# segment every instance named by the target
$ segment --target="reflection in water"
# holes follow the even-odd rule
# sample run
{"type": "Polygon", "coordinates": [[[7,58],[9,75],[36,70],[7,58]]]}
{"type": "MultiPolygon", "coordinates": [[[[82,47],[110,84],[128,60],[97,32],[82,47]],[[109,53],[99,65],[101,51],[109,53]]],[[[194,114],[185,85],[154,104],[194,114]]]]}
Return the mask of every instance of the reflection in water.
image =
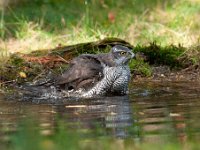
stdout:
{"type": "Polygon", "coordinates": [[[188,139],[200,139],[200,120],[198,119],[200,116],[200,87],[199,83],[173,83],[149,83],[141,84],[138,88],[133,90],[132,93],[133,95],[130,96],[133,101],[134,107],[137,113],[133,116],[137,116],[143,135],[139,136],[145,141],[150,141],[152,142],[156,140],[158,141],[167,139],[172,140],[176,139],[182,142],[186,141],[188,139]],[[149,95],[143,95],[143,90],[145,94],[148,90],[149,95]]]}
{"type": "Polygon", "coordinates": [[[176,139],[183,142],[191,138],[200,139],[200,94],[200,85],[197,83],[180,82],[182,83],[160,83],[138,83],[131,88],[129,96],[108,97],[91,100],[70,100],[44,101],[29,101],[7,100],[0,94],[0,138],[6,138],[6,135],[16,130],[17,122],[24,118],[28,117],[32,115],[40,121],[40,125],[42,129],[42,134],[52,134],[55,130],[57,123],[57,117],[61,118],[66,124],[70,128],[80,131],[93,131],[97,129],[101,129],[102,133],[94,136],[113,136],[123,138],[129,137],[136,140],[152,142],[165,140],[176,139]]]}
{"type": "Polygon", "coordinates": [[[59,113],[63,118],[66,118],[66,121],[71,123],[74,128],[74,123],[80,128],[87,128],[89,129],[99,127],[99,126],[104,128],[113,135],[117,137],[127,137],[128,133],[126,132],[126,128],[132,125],[133,122],[131,109],[130,104],[128,97],[129,96],[119,96],[117,97],[107,97],[95,100],[90,100],[87,102],[82,104],[78,101],[73,104],[58,105],[55,111],[59,113]]]}
{"type": "Polygon", "coordinates": [[[110,134],[114,136],[124,138],[128,136],[126,128],[132,125],[133,123],[131,108],[130,103],[128,96],[118,96],[116,97],[109,97],[101,98],[93,100],[69,101],[68,100],[58,101],[53,104],[44,103],[44,101],[38,102],[38,100],[36,105],[32,102],[22,102],[6,101],[1,98],[0,102],[0,106],[1,120],[0,125],[2,126],[6,124],[7,131],[11,131],[16,129],[16,124],[19,119],[30,116],[30,114],[39,119],[43,134],[52,134],[52,129],[56,127],[56,123],[57,117],[64,119],[69,128],[86,129],[95,129],[98,127],[105,129],[106,134],[110,134]]]}

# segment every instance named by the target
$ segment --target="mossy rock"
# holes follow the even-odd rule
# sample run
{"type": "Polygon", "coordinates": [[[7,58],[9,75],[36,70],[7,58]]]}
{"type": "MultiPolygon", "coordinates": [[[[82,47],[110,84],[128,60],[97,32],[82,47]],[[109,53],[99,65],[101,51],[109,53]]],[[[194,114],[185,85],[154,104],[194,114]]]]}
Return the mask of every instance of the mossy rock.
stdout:
{"type": "Polygon", "coordinates": [[[179,45],[179,46],[172,45],[164,47],[160,46],[155,43],[152,43],[148,46],[142,46],[138,45],[135,47],[135,51],[138,52],[142,52],[146,57],[146,62],[149,62],[150,65],[166,65],[171,67],[172,68],[184,68],[191,64],[191,62],[189,58],[185,55],[186,48],[183,47],[179,45]]]}

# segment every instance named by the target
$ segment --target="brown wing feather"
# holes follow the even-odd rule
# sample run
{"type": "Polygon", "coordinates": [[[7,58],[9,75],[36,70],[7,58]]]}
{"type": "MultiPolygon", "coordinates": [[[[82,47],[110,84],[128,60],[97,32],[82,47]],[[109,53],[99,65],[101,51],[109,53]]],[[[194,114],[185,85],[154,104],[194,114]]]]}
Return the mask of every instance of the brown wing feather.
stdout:
{"type": "Polygon", "coordinates": [[[82,55],[74,59],[70,62],[69,67],[63,74],[63,75],[57,78],[57,84],[63,86],[67,89],[74,89],[76,90],[80,88],[88,89],[89,88],[102,78],[103,74],[103,67],[101,63],[95,55],[91,55],[87,54],[89,55],[82,55]]]}

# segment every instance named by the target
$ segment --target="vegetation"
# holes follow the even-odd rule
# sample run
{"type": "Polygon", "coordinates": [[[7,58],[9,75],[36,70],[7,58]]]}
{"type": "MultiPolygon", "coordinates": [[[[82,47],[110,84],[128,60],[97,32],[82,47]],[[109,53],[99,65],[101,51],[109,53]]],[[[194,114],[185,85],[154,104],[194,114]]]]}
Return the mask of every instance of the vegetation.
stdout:
{"type": "Polygon", "coordinates": [[[53,47],[60,43],[66,45],[97,40],[106,37],[119,37],[129,42],[134,45],[141,44],[145,44],[156,41],[162,45],[168,45],[172,44],[176,45],[181,44],[184,46],[189,46],[198,44],[199,38],[199,27],[198,19],[194,19],[199,17],[200,2],[196,0],[177,0],[173,1],[155,0],[150,1],[146,0],[141,1],[139,0],[112,1],[106,0],[97,0],[93,1],[87,0],[71,0],[67,1],[61,0],[42,0],[40,1],[36,0],[30,2],[24,1],[15,6],[7,8],[1,11],[2,15],[1,26],[1,36],[4,40],[1,46],[7,45],[12,42],[12,46],[4,47],[6,49],[14,51],[19,50],[27,51],[46,48],[53,47]]]}
{"type": "MultiPolygon", "coordinates": [[[[173,1],[155,0],[150,1],[146,0],[141,1],[139,0],[112,1],[108,0],[97,0],[93,1],[89,0],[70,0],[66,2],[65,0],[35,0],[31,1],[23,0],[19,0],[17,4],[6,7],[2,7],[1,12],[1,20],[0,29],[1,40],[0,45],[1,67],[8,59],[9,53],[18,52],[29,53],[34,50],[49,49],[64,45],[69,45],[100,40],[109,37],[117,37],[125,40],[135,46],[134,51],[137,52],[142,52],[147,58],[147,60],[141,59],[131,62],[131,67],[133,71],[146,76],[151,76],[151,68],[148,64],[167,65],[173,68],[185,68],[192,65],[199,65],[199,49],[198,47],[200,31],[198,20],[200,8],[200,2],[196,0],[177,0],[173,1]]],[[[89,49],[87,47],[79,53],[84,53],[89,49]]]]}

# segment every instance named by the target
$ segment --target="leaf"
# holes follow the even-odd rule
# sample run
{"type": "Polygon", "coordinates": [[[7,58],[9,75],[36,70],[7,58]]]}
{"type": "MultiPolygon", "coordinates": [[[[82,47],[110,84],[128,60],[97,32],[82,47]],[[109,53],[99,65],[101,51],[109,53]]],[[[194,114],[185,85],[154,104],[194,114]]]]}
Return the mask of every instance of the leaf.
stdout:
{"type": "Polygon", "coordinates": [[[25,72],[19,72],[19,76],[22,78],[27,78],[27,76],[25,72]]]}

